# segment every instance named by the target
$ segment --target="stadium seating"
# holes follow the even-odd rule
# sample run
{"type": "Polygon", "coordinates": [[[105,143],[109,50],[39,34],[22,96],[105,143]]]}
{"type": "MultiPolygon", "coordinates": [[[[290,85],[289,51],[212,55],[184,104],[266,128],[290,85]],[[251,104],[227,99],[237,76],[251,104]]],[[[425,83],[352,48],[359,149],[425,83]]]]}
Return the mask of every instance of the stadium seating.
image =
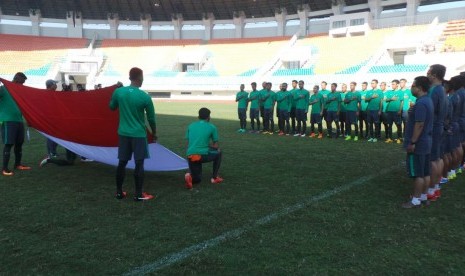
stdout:
{"type": "Polygon", "coordinates": [[[276,70],[273,74],[273,76],[300,76],[305,75],[309,76],[310,75],[314,75],[314,71],[312,66],[311,68],[307,68],[291,69],[280,69],[276,70]]]}
{"type": "Polygon", "coordinates": [[[419,72],[423,72],[427,70],[428,66],[428,64],[407,65],[403,64],[398,64],[400,65],[382,65],[372,66],[368,72],[369,73],[400,73],[419,72]]]}
{"type": "Polygon", "coordinates": [[[331,38],[327,35],[322,36],[310,37],[304,39],[298,40],[296,45],[312,45],[318,49],[318,55],[315,64],[314,70],[315,74],[334,74],[352,66],[359,64],[369,59],[379,48],[383,43],[384,40],[389,38],[394,32],[394,28],[389,28],[387,29],[383,29],[373,30],[365,36],[360,36],[340,38],[331,38]]]}
{"type": "Polygon", "coordinates": [[[45,76],[54,62],[65,56],[69,49],[75,49],[84,48],[87,43],[86,39],[65,38],[47,37],[36,37],[16,35],[12,35],[0,34],[0,58],[2,65],[0,68],[0,74],[9,75],[22,71],[30,75],[45,76]]]}
{"type": "Polygon", "coordinates": [[[368,60],[365,61],[359,64],[352,66],[340,71],[335,73],[336,74],[354,74],[358,72],[361,68],[367,64],[368,60]]]}
{"type": "Polygon", "coordinates": [[[445,41],[443,47],[442,51],[444,52],[448,52],[453,51],[451,52],[458,51],[465,51],[465,35],[461,35],[463,36],[448,36],[445,41]]]}

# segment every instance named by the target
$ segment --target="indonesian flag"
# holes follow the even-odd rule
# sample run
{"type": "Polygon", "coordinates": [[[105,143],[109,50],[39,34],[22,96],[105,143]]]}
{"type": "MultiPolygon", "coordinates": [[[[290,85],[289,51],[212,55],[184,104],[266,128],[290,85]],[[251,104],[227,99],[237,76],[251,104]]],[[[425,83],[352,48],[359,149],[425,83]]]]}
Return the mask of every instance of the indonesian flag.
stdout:
{"type": "MultiPolygon", "coordinates": [[[[91,90],[83,92],[68,92],[39,89],[17,84],[0,78],[0,79],[16,102],[29,125],[57,143],[81,156],[111,165],[117,165],[118,137],[117,131],[119,120],[119,112],[109,110],[109,103],[116,86],[112,86],[97,90],[91,90]]],[[[179,170],[187,168],[186,160],[157,143],[153,143],[152,136],[148,134],[150,158],[145,161],[145,169],[149,171],[166,171],[179,170]]],[[[134,168],[133,160],[128,163],[128,168],[134,168]]]]}

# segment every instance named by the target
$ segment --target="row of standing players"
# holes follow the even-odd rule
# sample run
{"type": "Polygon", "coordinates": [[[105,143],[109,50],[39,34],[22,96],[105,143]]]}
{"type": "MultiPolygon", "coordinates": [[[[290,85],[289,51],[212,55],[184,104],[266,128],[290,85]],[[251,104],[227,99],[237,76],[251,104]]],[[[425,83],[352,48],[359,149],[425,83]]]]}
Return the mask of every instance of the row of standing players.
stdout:
{"type": "Polygon", "coordinates": [[[414,80],[410,90],[405,88],[405,80],[393,80],[391,90],[383,92],[383,86],[377,90],[378,80],[371,81],[372,90],[365,92],[366,83],[362,84],[362,91],[356,92],[356,82],[350,83],[350,91],[346,92],[346,88],[344,84],[341,92],[336,92],[337,84],[333,83],[330,92],[323,92],[327,83],[322,82],[322,91],[316,85],[313,90],[313,95],[309,97],[309,92],[305,90],[303,81],[293,82],[293,90],[287,91],[287,84],[282,84],[278,93],[271,92],[271,83],[263,83],[263,91],[256,91],[254,82],[252,86],[253,92],[249,95],[241,89],[236,98],[241,126],[240,132],[245,132],[245,111],[250,101],[250,115],[253,133],[255,130],[253,121],[258,121],[257,111],[263,106],[264,133],[273,133],[269,123],[273,118],[274,103],[278,103],[277,110],[281,135],[289,134],[289,117],[297,121],[295,136],[306,136],[305,128],[309,106],[313,106],[310,117],[312,127],[310,136],[315,136],[313,124],[318,124],[318,137],[322,138],[321,116],[324,116],[328,125],[328,135],[333,138],[332,123],[336,122],[336,138],[339,133],[346,134],[346,140],[351,140],[351,129],[353,124],[356,132],[353,140],[357,140],[357,120],[360,120],[360,137],[363,137],[363,122],[368,123],[369,134],[365,134],[369,141],[376,142],[380,134],[380,123],[385,122],[386,142],[392,142],[392,126],[395,122],[397,129],[397,142],[402,144],[407,153],[406,160],[407,175],[414,180],[413,192],[409,200],[401,205],[404,209],[427,206],[441,196],[441,185],[446,183],[464,170],[465,133],[465,75],[453,76],[449,81],[444,80],[446,67],[438,63],[430,66],[426,76],[419,76],[414,80]],[[339,126],[338,121],[345,121],[346,132],[339,126]],[[405,131],[405,140],[401,135],[405,131]]]}
{"type": "Polygon", "coordinates": [[[327,137],[332,138],[343,137],[347,140],[352,140],[356,141],[360,138],[366,138],[370,142],[377,142],[381,137],[381,124],[384,125],[386,143],[396,142],[400,144],[402,140],[402,131],[405,127],[409,107],[415,103],[415,99],[412,95],[411,90],[406,87],[406,79],[395,80],[391,81],[391,90],[387,90],[386,82],[381,82],[378,89],[378,80],[374,79],[371,83],[371,90],[367,89],[369,83],[363,82],[360,91],[356,90],[357,82],[351,82],[348,89],[347,84],[342,84],[341,91],[337,91],[337,84],[332,82],[330,90],[326,90],[327,84],[324,80],[320,86],[314,85],[312,94],[304,88],[304,81],[292,80],[292,89],[288,91],[287,83],[282,83],[277,94],[271,90],[272,84],[268,82],[262,82],[263,90],[258,90],[255,82],[251,83],[252,92],[244,92],[245,86],[241,85],[240,90],[236,95],[236,102],[238,102],[238,114],[240,125],[238,132],[246,132],[247,122],[247,108],[250,104],[249,114],[251,127],[249,132],[254,133],[274,134],[274,111],[276,105],[276,114],[278,121],[279,135],[291,135],[304,137],[308,135],[312,137],[323,138],[322,119],[326,121],[327,137]],[[392,131],[394,123],[397,128],[397,135],[395,140],[392,131]],[[310,119],[310,133],[307,133],[307,119],[310,119]],[[261,131],[260,116],[263,123],[263,130],[261,131]],[[354,129],[354,135],[352,138],[352,125],[354,129]],[[333,129],[333,123],[335,127],[335,133],[333,129]]]}

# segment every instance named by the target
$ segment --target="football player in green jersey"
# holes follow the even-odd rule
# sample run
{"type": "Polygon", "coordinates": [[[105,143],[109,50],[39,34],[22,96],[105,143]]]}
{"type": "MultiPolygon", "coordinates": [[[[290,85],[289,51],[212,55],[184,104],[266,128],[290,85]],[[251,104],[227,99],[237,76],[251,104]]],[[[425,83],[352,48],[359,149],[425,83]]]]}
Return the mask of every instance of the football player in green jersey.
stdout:
{"type": "Polygon", "coordinates": [[[246,85],[242,84],[240,86],[240,90],[236,95],[236,101],[238,104],[238,116],[240,123],[240,128],[238,132],[242,133],[246,132],[246,113],[248,102],[248,94],[245,90],[244,92],[245,86],[246,85]]]}

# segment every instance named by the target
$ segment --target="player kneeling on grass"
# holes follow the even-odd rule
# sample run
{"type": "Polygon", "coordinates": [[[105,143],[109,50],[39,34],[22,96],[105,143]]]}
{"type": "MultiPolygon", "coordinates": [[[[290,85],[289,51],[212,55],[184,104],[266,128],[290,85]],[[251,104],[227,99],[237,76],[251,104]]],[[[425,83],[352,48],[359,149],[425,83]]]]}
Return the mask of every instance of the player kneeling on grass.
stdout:
{"type": "Polygon", "coordinates": [[[430,156],[432,141],[433,113],[433,103],[431,99],[427,94],[430,87],[430,83],[427,77],[416,77],[412,85],[412,93],[417,99],[416,103],[409,111],[407,124],[405,134],[404,147],[407,153],[406,162],[407,171],[409,176],[414,179],[414,192],[411,200],[402,204],[402,208],[409,208],[420,207],[422,203],[428,203],[427,196],[427,189],[430,183],[430,173],[431,169],[430,156]]]}
{"type": "Polygon", "coordinates": [[[210,123],[210,110],[206,108],[201,108],[199,111],[199,121],[192,123],[188,126],[186,134],[187,144],[187,153],[189,169],[189,172],[185,174],[185,180],[186,188],[192,189],[193,185],[201,182],[202,174],[202,163],[213,162],[213,171],[211,179],[211,184],[220,184],[223,180],[218,174],[221,163],[222,153],[219,148],[218,141],[218,132],[216,126],[210,123]]]}

